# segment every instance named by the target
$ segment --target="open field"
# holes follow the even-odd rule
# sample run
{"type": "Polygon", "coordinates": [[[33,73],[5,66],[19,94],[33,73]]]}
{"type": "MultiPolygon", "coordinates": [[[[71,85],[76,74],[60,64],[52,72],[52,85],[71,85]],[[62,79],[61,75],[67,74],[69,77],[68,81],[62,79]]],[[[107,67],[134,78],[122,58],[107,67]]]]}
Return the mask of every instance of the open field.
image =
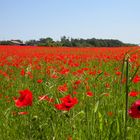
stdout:
{"type": "MultiPolygon", "coordinates": [[[[140,98],[140,71],[138,68],[140,65],[140,51],[138,47],[128,48],[130,47],[110,48],[54,48],[32,47],[28,46],[24,47],[18,46],[0,46],[0,124],[0,140],[121,140],[127,137],[130,140],[139,140],[140,134],[140,120],[135,118],[128,112],[127,125],[126,122],[126,117],[125,113],[126,109],[126,90],[128,90],[128,110],[131,106],[131,104],[140,98]],[[129,56],[128,63],[128,68],[127,70],[123,63],[124,55],[128,52],[129,56]],[[128,79],[129,85],[129,89],[125,87],[128,79]],[[126,74],[128,69],[128,76],[127,78],[126,74]]],[[[140,113],[139,109],[138,107],[139,115],[140,113]]]]}

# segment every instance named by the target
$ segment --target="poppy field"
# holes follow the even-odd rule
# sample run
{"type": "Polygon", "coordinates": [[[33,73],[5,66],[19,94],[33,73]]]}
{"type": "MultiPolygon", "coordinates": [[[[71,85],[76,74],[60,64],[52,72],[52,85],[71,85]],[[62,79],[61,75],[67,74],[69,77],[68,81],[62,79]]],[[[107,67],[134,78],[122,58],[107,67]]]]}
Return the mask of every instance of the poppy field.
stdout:
{"type": "Polygon", "coordinates": [[[137,47],[102,48],[69,48],[65,47],[61,48],[57,47],[7,46],[0,46],[0,125],[0,139],[3,140],[119,140],[123,139],[134,140],[138,140],[140,136],[140,74],[139,65],[140,67],[140,49],[137,47]]]}

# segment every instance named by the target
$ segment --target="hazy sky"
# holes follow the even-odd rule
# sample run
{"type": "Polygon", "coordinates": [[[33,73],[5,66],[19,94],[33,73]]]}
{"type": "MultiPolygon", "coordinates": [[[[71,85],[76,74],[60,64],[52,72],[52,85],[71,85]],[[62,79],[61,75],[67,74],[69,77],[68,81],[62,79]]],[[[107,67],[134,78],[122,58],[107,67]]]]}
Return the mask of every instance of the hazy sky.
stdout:
{"type": "Polygon", "coordinates": [[[107,39],[109,38],[118,39],[124,42],[135,43],[140,43],[140,0],[0,0],[0,40],[17,39],[25,40],[34,39],[38,39],[44,37],[51,37],[55,40],[57,40],[64,35],[68,37],[79,38],[94,38],[92,37],[99,38],[107,39]]]}

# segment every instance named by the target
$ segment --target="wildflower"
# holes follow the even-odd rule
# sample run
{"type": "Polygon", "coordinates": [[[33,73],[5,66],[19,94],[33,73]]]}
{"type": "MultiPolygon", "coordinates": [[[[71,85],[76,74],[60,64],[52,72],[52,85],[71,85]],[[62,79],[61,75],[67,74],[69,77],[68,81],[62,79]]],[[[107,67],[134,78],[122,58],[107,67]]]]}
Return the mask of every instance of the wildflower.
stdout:
{"type": "Polygon", "coordinates": [[[109,83],[105,83],[105,87],[108,88],[110,88],[110,84],[109,83]]]}
{"type": "Polygon", "coordinates": [[[27,112],[18,112],[18,115],[26,115],[30,113],[27,112]]]}
{"type": "Polygon", "coordinates": [[[78,103],[78,99],[76,97],[72,98],[71,95],[68,95],[62,98],[60,98],[60,99],[62,103],[58,104],[55,104],[55,108],[59,110],[68,111],[75,105],[78,103]]]}
{"type": "Polygon", "coordinates": [[[56,79],[59,77],[55,74],[54,74],[50,76],[52,77],[50,78],[56,79]]]}
{"type": "Polygon", "coordinates": [[[37,82],[38,83],[42,83],[44,81],[42,79],[38,79],[37,82]]]}
{"type": "Polygon", "coordinates": [[[81,80],[78,80],[74,82],[75,85],[79,85],[81,82],[81,80]]]}
{"type": "Polygon", "coordinates": [[[140,118],[140,100],[138,100],[133,103],[128,111],[128,114],[131,116],[129,117],[136,118],[140,118]]]}
{"type": "Polygon", "coordinates": [[[138,83],[140,80],[140,76],[136,75],[133,80],[133,83],[138,83]]]}
{"type": "Polygon", "coordinates": [[[67,84],[63,84],[63,85],[58,86],[58,91],[63,92],[67,92],[68,88],[67,89],[67,84]]]}
{"type": "Polygon", "coordinates": [[[75,89],[75,91],[78,87],[78,85],[73,85],[73,89],[75,89]]]}
{"type": "Polygon", "coordinates": [[[122,80],[122,84],[126,83],[126,78],[123,78],[122,80]]]}
{"type": "Polygon", "coordinates": [[[121,73],[122,72],[118,71],[117,70],[116,75],[120,76],[118,75],[121,75],[121,73]]]}
{"type": "Polygon", "coordinates": [[[88,71],[90,69],[86,67],[81,69],[84,71],[88,71]]]}
{"type": "Polygon", "coordinates": [[[102,72],[102,70],[98,70],[98,74],[101,74],[102,72]]]}
{"type": "Polygon", "coordinates": [[[20,73],[23,77],[25,74],[26,74],[24,69],[22,69],[20,73]]]}
{"type": "Polygon", "coordinates": [[[91,71],[90,70],[89,75],[96,75],[96,71],[94,70],[95,71],[91,71]]]}
{"type": "Polygon", "coordinates": [[[105,77],[106,76],[110,76],[110,74],[106,72],[104,72],[105,77]]]}
{"type": "Polygon", "coordinates": [[[87,91],[89,92],[86,92],[87,96],[91,96],[89,97],[93,96],[93,93],[91,91],[87,91]]]}
{"type": "Polygon", "coordinates": [[[77,92],[75,91],[73,91],[73,94],[77,94],[77,92]]]}
{"type": "Polygon", "coordinates": [[[2,76],[9,78],[8,74],[5,72],[1,70],[0,71],[0,75],[4,75],[2,76]]]}
{"type": "Polygon", "coordinates": [[[135,91],[131,91],[130,93],[129,91],[129,96],[136,97],[138,94],[139,93],[135,91]]]}
{"type": "Polygon", "coordinates": [[[26,89],[25,90],[19,91],[20,95],[21,96],[17,99],[15,99],[15,104],[17,107],[21,107],[32,106],[32,99],[33,101],[32,92],[30,90],[26,89]]]}
{"type": "Polygon", "coordinates": [[[136,54],[134,54],[130,57],[129,62],[134,62],[138,59],[138,55],[136,54]]]}
{"type": "Polygon", "coordinates": [[[60,72],[60,74],[64,75],[69,73],[69,69],[65,68],[62,68],[60,72]]]}
{"type": "Polygon", "coordinates": [[[84,72],[82,69],[78,69],[80,70],[77,70],[74,74],[78,76],[82,75],[84,72]]]}

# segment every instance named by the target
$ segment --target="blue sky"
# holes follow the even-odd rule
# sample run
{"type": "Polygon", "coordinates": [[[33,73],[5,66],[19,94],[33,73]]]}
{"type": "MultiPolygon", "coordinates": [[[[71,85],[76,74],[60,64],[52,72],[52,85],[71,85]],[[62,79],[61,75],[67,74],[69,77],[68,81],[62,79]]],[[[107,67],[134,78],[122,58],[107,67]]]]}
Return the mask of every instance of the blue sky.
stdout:
{"type": "Polygon", "coordinates": [[[55,40],[59,40],[64,34],[68,37],[79,38],[93,38],[91,37],[107,39],[109,38],[118,39],[124,42],[135,43],[140,43],[140,0],[0,0],[0,40],[17,39],[25,40],[34,39],[38,39],[44,37],[51,37],[55,40]]]}

